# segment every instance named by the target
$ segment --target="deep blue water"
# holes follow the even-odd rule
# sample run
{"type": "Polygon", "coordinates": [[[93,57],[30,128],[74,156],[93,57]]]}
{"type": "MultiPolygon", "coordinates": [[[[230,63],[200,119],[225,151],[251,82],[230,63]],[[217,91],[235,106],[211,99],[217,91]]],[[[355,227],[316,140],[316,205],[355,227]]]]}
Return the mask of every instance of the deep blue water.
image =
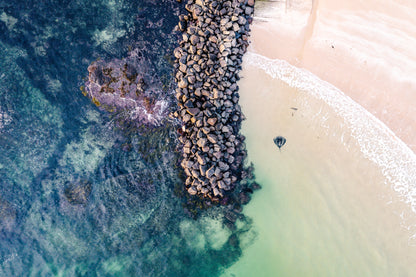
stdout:
{"type": "Polygon", "coordinates": [[[176,128],[169,123],[153,129],[120,128],[112,119],[112,115],[100,110],[79,92],[89,64],[96,59],[124,58],[130,48],[138,48],[151,60],[163,83],[167,94],[171,93],[173,68],[171,62],[177,39],[173,29],[181,8],[176,0],[164,1],[137,0],[125,1],[98,0],[36,1],[0,1],[0,276],[216,276],[238,259],[242,251],[241,245],[254,238],[249,219],[241,217],[239,227],[231,230],[224,225],[224,213],[230,212],[227,207],[218,207],[201,212],[195,220],[184,207],[177,161],[176,144],[176,128]]]}

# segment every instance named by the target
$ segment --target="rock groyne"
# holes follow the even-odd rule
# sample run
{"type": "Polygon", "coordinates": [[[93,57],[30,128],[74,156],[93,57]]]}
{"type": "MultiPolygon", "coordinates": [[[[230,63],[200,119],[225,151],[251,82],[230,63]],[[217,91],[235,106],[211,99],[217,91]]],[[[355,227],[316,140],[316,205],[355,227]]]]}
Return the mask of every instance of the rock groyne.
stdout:
{"type": "Polygon", "coordinates": [[[231,0],[227,1],[201,0],[189,0],[185,6],[187,13],[180,15],[178,28],[182,33],[182,39],[179,46],[174,52],[177,67],[176,80],[178,86],[176,90],[176,98],[178,102],[178,110],[172,114],[182,122],[181,135],[179,139],[183,150],[183,158],[181,163],[186,175],[185,187],[189,194],[208,197],[212,200],[218,200],[231,192],[244,177],[243,165],[246,154],[244,144],[244,137],[239,133],[241,122],[244,117],[238,103],[239,99],[237,82],[239,78],[238,74],[241,69],[242,58],[248,46],[249,26],[251,22],[254,6],[254,0],[231,0]]]}

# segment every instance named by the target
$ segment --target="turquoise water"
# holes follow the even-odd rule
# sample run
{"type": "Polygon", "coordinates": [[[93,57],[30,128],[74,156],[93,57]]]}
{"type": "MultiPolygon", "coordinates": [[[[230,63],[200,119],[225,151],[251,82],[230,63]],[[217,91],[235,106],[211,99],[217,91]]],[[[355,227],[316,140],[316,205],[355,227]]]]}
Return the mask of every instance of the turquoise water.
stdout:
{"type": "Polygon", "coordinates": [[[141,127],[119,124],[115,124],[114,115],[98,108],[79,90],[88,74],[87,65],[100,58],[108,60],[125,57],[129,49],[136,48],[150,60],[162,83],[164,92],[168,97],[173,86],[171,57],[177,38],[172,31],[181,7],[176,1],[0,1],[0,276],[216,276],[240,257],[244,247],[250,243],[255,235],[251,229],[251,220],[230,207],[216,207],[196,213],[184,195],[177,165],[176,128],[169,120],[159,127],[141,127]],[[238,219],[235,226],[225,218],[225,213],[238,219]]]}
{"type": "Polygon", "coordinates": [[[408,153],[408,148],[384,125],[364,109],[336,88],[305,70],[297,68],[282,60],[272,60],[249,51],[245,56],[240,85],[241,106],[247,118],[243,125],[242,131],[246,138],[248,157],[255,167],[258,180],[262,185],[262,190],[255,194],[245,213],[253,218],[253,228],[257,234],[255,241],[243,253],[241,258],[224,273],[224,277],[243,276],[414,276],[416,262],[416,248],[414,244],[415,218],[412,205],[395,190],[398,184],[412,188],[413,182],[399,182],[403,180],[414,180],[415,164],[414,154],[405,159],[403,153],[408,153]],[[279,135],[284,136],[288,141],[279,151],[272,139],[279,135]],[[383,164],[383,157],[387,156],[390,162],[383,164]]]}

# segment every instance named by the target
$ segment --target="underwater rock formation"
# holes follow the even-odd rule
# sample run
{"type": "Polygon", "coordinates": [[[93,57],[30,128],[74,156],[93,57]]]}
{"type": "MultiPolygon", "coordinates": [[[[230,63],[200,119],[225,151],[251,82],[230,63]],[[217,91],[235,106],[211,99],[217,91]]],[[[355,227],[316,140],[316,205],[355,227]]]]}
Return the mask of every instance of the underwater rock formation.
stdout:
{"type": "Polygon", "coordinates": [[[129,52],[128,57],[121,59],[114,59],[108,62],[101,60],[93,62],[88,68],[89,75],[88,80],[81,89],[85,96],[89,97],[95,105],[113,113],[123,113],[124,119],[141,124],[160,125],[168,112],[169,103],[162,93],[161,89],[162,85],[158,78],[149,61],[144,58],[137,49],[129,52]]]}
{"type": "Polygon", "coordinates": [[[84,181],[79,182],[75,183],[70,183],[66,186],[64,190],[64,194],[69,203],[76,205],[77,204],[86,204],[91,193],[92,188],[92,184],[89,182],[84,180],[84,181]]]}
{"type": "MultiPolygon", "coordinates": [[[[5,5],[18,19],[19,32],[0,32],[6,43],[0,42],[1,61],[0,100],[4,122],[0,137],[1,146],[0,185],[2,189],[0,199],[0,276],[26,276],[29,272],[35,276],[187,276],[216,277],[240,258],[246,246],[255,240],[256,233],[249,218],[243,216],[241,205],[211,205],[210,209],[201,209],[193,202],[183,203],[189,195],[183,188],[183,180],[176,175],[183,171],[178,162],[176,127],[170,120],[166,125],[163,119],[159,126],[140,125],[126,124],[127,128],[110,128],[109,119],[129,120],[129,112],[136,106],[116,108],[110,100],[107,107],[102,99],[110,95],[95,95],[101,102],[100,109],[113,112],[101,113],[79,93],[71,94],[80,75],[84,75],[92,57],[109,57],[94,63],[103,67],[114,62],[121,68],[125,48],[132,44],[144,54],[138,57],[150,69],[141,71],[155,81],[159,79],[164,87],[144,90],[157,100],[165,99],[160,93],[168,94],[173,68],[164,56],[177,46],[170,33],[177,23],[177,10],[182,7],[175,0],[109,1],[96,0],[88,1],[69,1],[11,1],[5,5]],[[111,30],[125,30],[125,37],[95,45],[96,33],[108,35],[111,30]],[[50,91],[37,80],[48,80],[48,75],[62,85],[61,90],[50,91]],[[38,45],[49,45],[44,56],[39,56],[27,42],[36,39],[38,45]],[[68,197],[77,201],[86,204],[74,204],[68,201],[68,197]],[[7,47],[16,43],[22,45],[12,50],[7,47]],[[82,180],[87,180],[91,183],[82,187],[82,180]],[[15,35],[16,41],[7,40],[15,35]],[[140,10],[140,19],[135,19],[140,10]]],[[[139,61],[132,58],[133,64],[139,61]]]]}
{"type": "Polygon", "coordinates": [[[12,231],[15,224],[16,218],[16,212],[12,205],[8,202],[1,198],[0,199],[0,232],[5,231],[11,232],[12,231]]]}

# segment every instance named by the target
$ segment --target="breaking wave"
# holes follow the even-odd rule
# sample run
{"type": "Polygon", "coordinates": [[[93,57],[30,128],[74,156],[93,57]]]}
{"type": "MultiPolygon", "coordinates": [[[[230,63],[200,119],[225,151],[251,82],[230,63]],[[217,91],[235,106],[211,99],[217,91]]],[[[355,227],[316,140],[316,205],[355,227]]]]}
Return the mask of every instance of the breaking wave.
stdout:
{"type": "Polygon", "coordinates": [[[305,92],[329,105],[339,116],[341,116],[348,127],[351,135],[356,141],[365,157],[379,166],[385,178],[385,183],[391,186],[399,195],[403,201],[410,205],[412,210],[416,215],[416,154],[383,123],[373,115],[337,88],[329,83],[320,79],[308,71],[291,65],[285,61],[277,59],[273,60],[255,53],[248,52],[244,58],[246,63],[262,70],[274,79],[279,79],[290,86],[305,92]]]}

